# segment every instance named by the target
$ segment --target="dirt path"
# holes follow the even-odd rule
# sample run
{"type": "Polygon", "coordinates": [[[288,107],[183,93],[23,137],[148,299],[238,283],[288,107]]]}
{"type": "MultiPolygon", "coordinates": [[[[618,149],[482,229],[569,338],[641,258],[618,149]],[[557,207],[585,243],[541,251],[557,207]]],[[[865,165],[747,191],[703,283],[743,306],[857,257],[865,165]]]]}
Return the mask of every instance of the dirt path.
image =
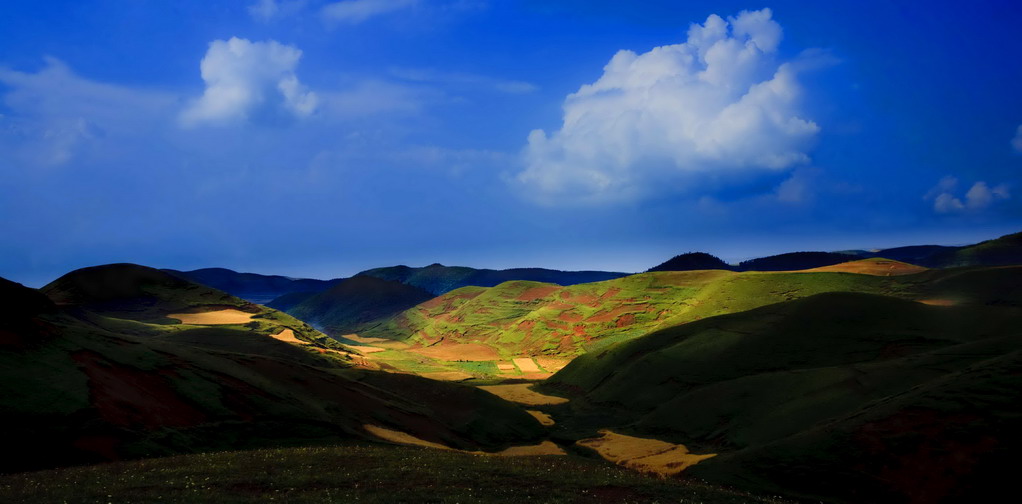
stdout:
{"type": "Polygon", "coordinates": [[[550,426],[555,425],[555,422],[550,415],[537,410],[526,410],[526,412],[530,414],[539,421],[541,425],[546,426],[550,426]]]}
{"type": "Polygon", "coordinates": [[[437,449],[482,455],[503,456],[567,455],[563,449],[550,441],[544,441],[538,445],[520,446],[513,446],[499,452],[492,453],[477,451],[458,450],[439,443],[427,441],[407,433],[378,426],[366,424],[363,428],[371,434],[381,439],[399,444],[427,447],[437,449]]]}
{"type": "Polygon", "coordinates": [[[486,386],[480,386],[479,388],[495,395],[509,401],[530,406],[550,405],[566,403],[568,399],[560,397],[552,396],[541,394],[530,389],[531,384],[523,384],[496,385],[486,386]]]}
{"type": "Polygon", "coordinates": [[[679,473],[703,460],[716,456],[716,454],[693,454],[683,445],[652,439],[629,436],[615,433],[609,430],[600,430],[601,437],[581,440],[575,444],[596,450],[604,459],[641,472],[653,473],[663,476],[671,476],[679,473]]]}
{"type": "Polygon", "coordinates": [[[167,317],[180,320],[183,324],[208,325],[243,324],[251,321],[254,314],[245,312],[235,309],[225,309],[221,310],[198,313],[184,313],[168,314],[167,317]]]}

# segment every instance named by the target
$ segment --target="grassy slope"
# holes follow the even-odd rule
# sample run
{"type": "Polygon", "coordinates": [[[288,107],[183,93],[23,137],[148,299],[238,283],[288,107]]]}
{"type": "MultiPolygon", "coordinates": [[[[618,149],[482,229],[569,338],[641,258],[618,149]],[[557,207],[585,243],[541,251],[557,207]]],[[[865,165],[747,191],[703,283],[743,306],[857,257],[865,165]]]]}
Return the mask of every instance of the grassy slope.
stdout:
{"type": "Polygon", "coordinates": [[[491,457],[407,447],[353,445],[336,447],[286,449],[194,455],[6,476],[0,476],[0,493],[13,501],[45,503],[56,502],[105,502],[113,495],[118,502],[161,501],[201,503],[238,503],[269,499],[290,502],[497,502],[700,502],[708,504],[728,504],[780,502],[700,484],[645,477],[600,461],[563,457],[536,457],[514,458],[491,457]]]}
{"type": "Polygon", "coordinates": [[[919,280],[913,277],[883,277],[838,273],[737,273],[716,270],[712,271],[657,272],[635,275],[608,281],[564,287],[530,282],[508,282],[492,288],[464,287],[405,311],[363,334],[429,345],[441,340],[487,344],[497,349],[502,356],[543,355],[570,357],[643,335],[655,330],[718,315],[743,311],[768,304],[826,292],[842,291],[876,293],[911,298],[918,297],[919,280]]]}
{"type": "Polygon", "coordinates": [[[1013,399],[1019,383],[1018,350],[1022,341],[1018,269],[987,270],[934,273],[921,290],[942,295],[955,295],[961,306],[933,307],[886,297],[846,293],[827,294],[705,320],[665,330],[580,357],[546,383],[546,387],[579,395],[560,412],[562,435],[571,436],[609,426],[685,444],[703,452],[721,453],[689,470],[689,474],[757,490],[838,501],[935,499],[965,495],[975,498],[990,488],[1003,490],[1006,483],[981,473],[1005,474],[1001,463],[1021,446],[1022,407],[1013,399]]]}
{"type": "MultiPolygon", "coordinates": [[[[91,291],[91,299],[72,289],[47,289],[65,303],[75,298],[81,305],[43,303],[43,309],[6,314],[0,322],[0,411],[4,412],[5,428],[2,435],[7,451],[0,472],[102,460],[217,449],[334,442],[344,439],[368,437],[361,427],[366,423],[383,425],[456,447],[497,449],[513,442],[534,440],[543,433],[536,421],[517,407],[479,390],[412,377],[352,369],[333,354],[322,355],[309,347],[299,347],[268,337],[288,324],[303,325],[286,315],[262,308],[256,323],[210,327],[149,323],[97,314],[81,306],[112,306],[119,315],[135,314],[142,320],[158,319],[165,309],[201,308],[173,298],[172,291],[147,269],[113,267],[101,276],[136,274],[142,287],[118,278],[113,292],[91,291]],[[143,293],[144,307],[133,311],[127,296],[143,293]]],[[[37,292],[8,282],[3,284],[5,299],[39,301],[37,292]]],[[[242,301],[212,293],[214,306],[248,306],[242,301]]],[[[210,298],[198,287],[182,289],[183,297],[194,295],[203,302],[210,298]]],[[[83,283],[72,276],[64,279],[67,286],[83,283]]]]}

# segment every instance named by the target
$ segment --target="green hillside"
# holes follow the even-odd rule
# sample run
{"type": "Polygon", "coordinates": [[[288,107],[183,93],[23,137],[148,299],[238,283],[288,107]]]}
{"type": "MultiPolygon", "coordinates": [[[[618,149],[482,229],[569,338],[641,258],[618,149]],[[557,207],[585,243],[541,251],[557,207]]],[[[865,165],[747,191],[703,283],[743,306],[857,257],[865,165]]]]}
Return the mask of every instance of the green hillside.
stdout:
{"type": "MultiPolygon", "coordinates": [[[[972,286],[972,291],[962,291],[955,306],[933,306],[882,296],[847,292],[827,293],[673,327],[579,357],[541,386],[575,398],[558,412],[562,435],[580,437],[604,427],[683,444],[697,452],[719,454],[689,469],[685,474],[753,490],[837,502],[930,502],[991,496],[1010,487],[1007,459],[1022,445],[1022,406],[1015,400],[1022,360],[1022,311],[991,284],[982,285],[987,271],[963,272],[922,289],[949,293],[948,281],[972,286]],[[940,485],[923,484],[934,477],[945,480],[940,485]]],[[[1017,282],[1018,268],[1005,272],[1017,282]]]]}
{"type": "Polygon", "coordinates": [[[400,340],[420,345],[431,345],[439,342],[480,343],[493,347],[501,356],[532,355],[570,357],[643,335],[655,330],[718,315],[743,311],[773,303],[828,292],[867,292],[913,299],[920,296],[920,283],[914,276],[886,277],[838,272],[796,273],[738,273],[716,270],[710,271],[658,272],[635,275],[608,281],[564,287],[530,282],[508,282],[492,288],[465,287],[416,306],[366,331],[362,335],[400,340]]]}
{"type": "Polygon", "coordinates": [[[456,448],[491,450],[539,439],[544,433],[535,419],[517,407],[477,389],[414,377],[352,368],[348,354],[330,348],[337,343],[287,315],[136,265],[115,265],[72,272],[43,289],[58,305],[35,291],[7,281],[0,282],[3,298],[9,301],[0,321],[0,409],[4,415],[2,472],[122,459],[216,450],[334,443],[354,439],[376,439],[364,426],[381,426],[456,448]],[[168,315],[216,312],[226,306],[253,317],[245,323],[183,324],[168,315]],[[273,338],[289,329],[295,335],[293,344],[273,338]]]}

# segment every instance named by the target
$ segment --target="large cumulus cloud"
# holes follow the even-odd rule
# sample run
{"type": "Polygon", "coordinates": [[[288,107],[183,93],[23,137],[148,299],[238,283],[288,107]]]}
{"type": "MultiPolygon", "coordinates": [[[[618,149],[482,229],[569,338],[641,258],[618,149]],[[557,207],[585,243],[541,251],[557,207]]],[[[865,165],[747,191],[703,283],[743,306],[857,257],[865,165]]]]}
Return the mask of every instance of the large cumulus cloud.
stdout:
{"type": "Polygon", "coordinates": [[[293,46],[281,44],[275,41],[257,42],[233,37],[228,40],[216,40],[212,42],[200,64],[201,75],[206,87],[203,95],[182,112],[181,121],[183,125],[190,126],[207,123],[222,124],[258,118],[305,117],[313,113],[318,105],[318,97],[298,81],[295,71],[302,54],[300,50],[293,46]]]}
{"type": "Polygon", "coordinates": [[[524,152],[525,167],[516,177],[516,181],[543,202],[597,202],[634,199],[665,189],[680,191],[703,176],[719,180],[750,172],[779,172],[809,162],[808,150],[820,127],[804,115],[800,103],[803,91],[798,82],[800,61],[779,62],[778,47],[784,33],[768,8],[757,11],[744,11],[726,20],[713,14],[702,24],[692,24],[683,43],[658,47],[642,54],[621,49],[606,66],[598,81],[583,86],[565,99],[562,127],[550,133],[538,129],[530,132],[524,152]]]}

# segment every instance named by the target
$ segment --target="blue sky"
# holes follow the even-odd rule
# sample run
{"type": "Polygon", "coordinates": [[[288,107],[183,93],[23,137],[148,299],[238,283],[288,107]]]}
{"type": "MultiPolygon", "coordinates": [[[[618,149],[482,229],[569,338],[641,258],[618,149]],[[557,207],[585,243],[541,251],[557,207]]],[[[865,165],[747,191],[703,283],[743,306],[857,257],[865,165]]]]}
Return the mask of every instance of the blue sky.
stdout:
{"type": "Polygon", "coordinates": [[[643,270],[677,253],[703,249],[731,261],[790,250],[865,248],[921,243],[968,243],[1022,229],[1022,39],[1017,36],[1022,10],[1016,2],[747,2],[473,1],[469,0],[115,1],[44,2],[8,0],[0,12],[0,276],[38,287],[72,268],[121,261],[184,269],[212,266],[297,276],[337,277],[375,266],[440,262],[485,267],[540,266],[568,269],[643,270]]]}

